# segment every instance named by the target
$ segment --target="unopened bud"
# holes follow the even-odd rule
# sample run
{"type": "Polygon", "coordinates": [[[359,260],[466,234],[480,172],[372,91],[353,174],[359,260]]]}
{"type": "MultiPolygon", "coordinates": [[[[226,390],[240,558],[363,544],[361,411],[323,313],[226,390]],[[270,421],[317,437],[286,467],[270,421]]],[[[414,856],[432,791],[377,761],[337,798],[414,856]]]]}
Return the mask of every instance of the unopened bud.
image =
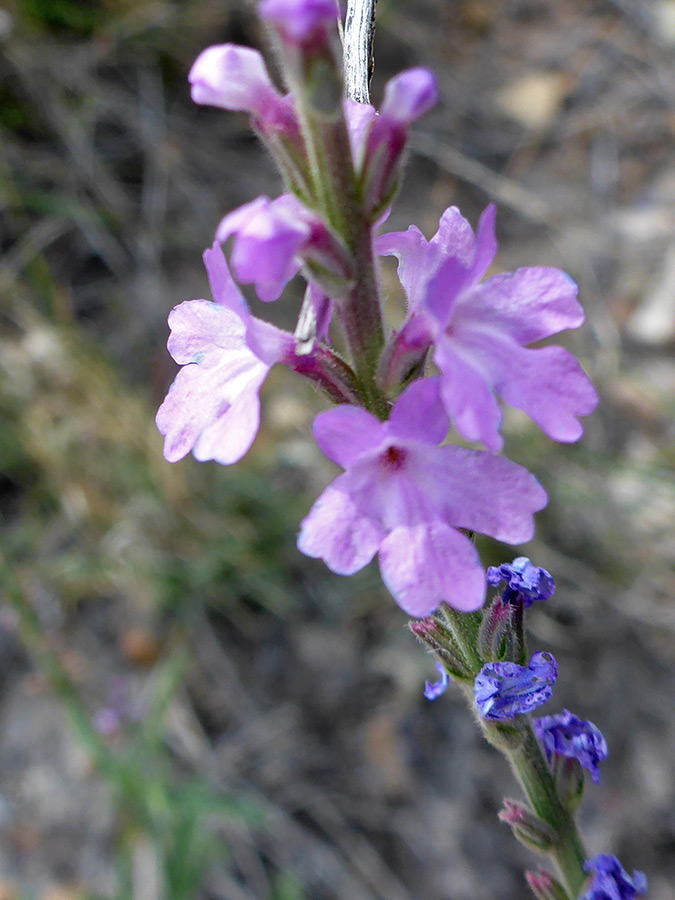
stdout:
{"type": "Polygon", "coordinates": [[[487,662],[502,660],[506,658],[504,643],[505,635],[509,628],[512,615],[511,607],[503,602],[500,596],[484,612],[477,639],[477,648],[481,658],[487,662]]]}
{"type": "Polygon", "coordinates": [[[530,871],[526,872],[526,878],[529,886],[537,899],[538,900],[569,900],[568,896],[561,884],[552,877],[549,873],[542,869],[535,871],[530,871]]]}
{"type": "Polygon", "coordinates": [[[584,773],[580,762],[575,758],[569,758],[555,753],[551,764],[552,772],[559,798],[563,804],[571,811],[577,807],[582,798],[584,790],[584,773]]]}
{"type": "Polygon", "coordinates": [[[441,625],[433,616],[429,616],[424,619],[418,620],[412,620],[408,625],[417,638],[429,647],[442,662],[445,669],[456,678],[466,680],[473,679],[474,675],[457,645],[450,631],[441,625]]]}
{"type": "Polygon", "coordinates": [[[554,845],[556,838],[555,831],[546,823],[539,818],[534,812],[511,800],[505,798],[503,807],[497,816],[500,820],[510,825],[516,838],[527,847],[539,851],[547,851],[554,845]]]}

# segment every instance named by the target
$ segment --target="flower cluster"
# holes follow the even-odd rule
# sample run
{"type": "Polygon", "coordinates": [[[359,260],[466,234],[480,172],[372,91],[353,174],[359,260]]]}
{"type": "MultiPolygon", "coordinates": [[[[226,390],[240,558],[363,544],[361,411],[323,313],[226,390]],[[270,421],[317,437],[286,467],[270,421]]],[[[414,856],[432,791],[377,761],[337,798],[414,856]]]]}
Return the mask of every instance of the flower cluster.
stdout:
{"type": "MultiPolygon", "coordinates": [[[[414,617],[425,617],[444,602],[461,611],[477,610],[485,601],[486,576],[469,533],[481,533],[515,545],[531,539],[534,514],[546,505],[546,494],[531,473],[501,456],[501,410],[496,396],[524,411],[555,441],[576,441],[583,432],[577,418],[593,411],[596,393],[574,357],[560,346],[529,346],[584,321],[574,282],[558,269],[535,267],[484,278],[496,255],[495,207],[487,207],[475,232],[454,206],[443,213],[437,234],[428,241],[414,225],[405,232],[376,234],[397,191],[410,125],[434,105],[438,93],[432,73],[422,67],[402,72],[387,84],[380,110],[342,98],[341,69],[335,49],[337,18],[335,0],[263,0],[257,12],[276,33],[286,92],[275,87],[259,51],[230,44],[209,47],[198,57],[189,75],[194,102],[249,114],[252,126],[273,156],[287,188],[278,198],[259,197],[224,216],[215,232],[216,243],[203,255],[214,299],[185,301],[171,312],[169,350],[181,369],[156,417],[167,459],[173,462],[192,452],[196,458],[229,465],[241,459],[253,443],[260,424],[259,390],[273,364],[282,364],[314,382],[336,407],[317,416],[313,432],[322,452],[345,470],[320,496],[301,525],[298,546],[305,554],[322,559],[336,573],[351,575],[377,556],[383,580],[401,607],[414,617]],[[294,335],[253,316],[236,283],[253,285],[262,302],[277,302],[298,273],[306,280],[305,299],[294,335]],[[376,256],[397,256],[399,277],[408,299],[408,313],[395,331],[384,331],[376,256]],[[451,424],[476,450],[445,444],[451,424]],[[438,374],[426,372],[427,360],[435,365],[438,374]]],[[[553,592],[553,582],[545,571],[518,567],[503,576],[526,605],[553,592]]]]}
{"type": "MultiPolygon", "coordinates": [[[[426,698],[440,697],[453,675],[472,693],[486,736],[521,753],[515,770],[530,767],[522,780],[534,809],[507,800],[500,816],[525,844],[557,855],[570,892],[586,891],[580,900],[630,900],[647,889],[642,872],[629,877],[614,857],[598,856],[582,867],[585,853],[575,845],[571,815],[583,789],[583,768],[597,781],[608,746],[596,726],[567,712],[530,721],[525,717],[549,699],[559,670],[551,653],[535,652],[527,664],[523,612],[535,602],[546,601],[556,590],[552,575],[522,556],[485,572],[472,539],[475,532],[515,545],[533,537],[535,515],[548,499],[532,473],[501,455],[502,401],[526,413],[553,441],[574,442],[583,434],[579,418],[593,412],[598,398],[577,360],[562,346],[536,344],[584,321],[574,282],[558,268],[532,267],[490,275],[497,251],[495,206],[487,206],[475,231],[454,205],[444,211],[436,234],[428,240],[415,225],[402,232],[379,233],[396,194],[411,125],[434,105],[438,93],[433,75],[423,67],[404,71],[388,82],[379,109],[343,97],[341,67],[336,49],[338,5],[332,0],[261,0],[257,12],[275,34],[284,91],[277,89],[258,50],[227,44],[205,49],[188,76],[195,102],[246,114],[277,165],[286,188],[278,198],[259,197],[224,215],[204,256],[213,299],[181,302],[169,315],[169,351],[181,368],[156,416],[167,460],[174,462],[189,454],[229,466],[250,449],[260,425],[260,389],[272,366],[281,364],[313,382],[333,405],[314,419],[313,434],[322,452],[343,470],[318,498],[300,525],[298,548],[340,574],[354,574],[377,557],[383,580],[401,608],[416,619],[411,629],[435,653],[440,680],[425,683],[426,698]],[[305,280],[304,299],[293,334],[253,315],[237,284],[251,285],[263,303],[278,302],[297,275],[305,280]],[[395,256],[408,307],[396,329],[385,329],[377,268],[379,257],[395,256]],[[481,614],[488,585],[506,585],[481,614]],[[473,448],[446,443],[451,427],[473,448]],[[564,854],[561,841],[573,842],[564,854]]],[[[529,885],[540,900],[568,897],[565,889],[543,870],[528,874],[529,885]]]]}

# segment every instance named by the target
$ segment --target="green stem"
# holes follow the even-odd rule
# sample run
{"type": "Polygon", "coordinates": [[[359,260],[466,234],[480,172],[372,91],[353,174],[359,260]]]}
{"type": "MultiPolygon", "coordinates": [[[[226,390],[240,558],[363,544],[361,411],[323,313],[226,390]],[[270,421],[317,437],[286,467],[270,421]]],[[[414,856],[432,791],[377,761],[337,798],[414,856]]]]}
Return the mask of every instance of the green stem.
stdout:
{"type": "Polygon", "coordinates": [[[587,857],[572,814],[562,805],[547,761],[534,732],[529,718],[523,716],[513,723],[522,736],[522,742],[517,748],[502,751],[507,757],[512,769],[538,816],[555,830],[557,837],[556,844],[550,852],[572,898],[578,897],[588,876],[583,867],[587,857]]]}

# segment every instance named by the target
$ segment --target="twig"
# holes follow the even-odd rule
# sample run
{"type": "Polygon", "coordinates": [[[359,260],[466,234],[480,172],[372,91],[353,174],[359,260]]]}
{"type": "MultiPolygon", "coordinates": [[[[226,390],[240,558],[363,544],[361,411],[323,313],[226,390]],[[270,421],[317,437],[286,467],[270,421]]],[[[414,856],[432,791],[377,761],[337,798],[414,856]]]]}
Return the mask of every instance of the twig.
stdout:
{"type": "Polygon", "coordinates": [[[373,67],[373,42],[375,26],[375,11],[377,0],[349,0],[346,15],[344,46],[344,75],[346,96],[350,99],[363,103],[370,103],[369,85],[373,67]]]}

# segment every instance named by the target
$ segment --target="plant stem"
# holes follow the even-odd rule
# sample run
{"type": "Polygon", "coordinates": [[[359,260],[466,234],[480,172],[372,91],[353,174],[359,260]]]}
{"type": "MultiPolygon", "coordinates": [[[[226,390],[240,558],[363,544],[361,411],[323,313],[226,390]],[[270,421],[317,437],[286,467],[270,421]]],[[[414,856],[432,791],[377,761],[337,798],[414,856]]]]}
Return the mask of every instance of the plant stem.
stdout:
{"type": "Polygon", "coordinates": [[[522,716],[513,723],[522,736],[522,743],[516,749],[504,750],[512,769],[538,816],[553,828],[557,836],[556,844],[550,852],[572,897],[578,897],[588,876],[583,867],[587,857],[572,814],[561,804],[547,761],[533,730],[529,717],[522,716]]]}
{"type": "Polygon", "coordinates": [[[345,92],[347,97],[361,103],[370,103],[369,84],[373,66],[373,42],[375,26],[375,11],[377,0],[349,0],[346,13],[344,47],[344,66],[345,92]]]}

